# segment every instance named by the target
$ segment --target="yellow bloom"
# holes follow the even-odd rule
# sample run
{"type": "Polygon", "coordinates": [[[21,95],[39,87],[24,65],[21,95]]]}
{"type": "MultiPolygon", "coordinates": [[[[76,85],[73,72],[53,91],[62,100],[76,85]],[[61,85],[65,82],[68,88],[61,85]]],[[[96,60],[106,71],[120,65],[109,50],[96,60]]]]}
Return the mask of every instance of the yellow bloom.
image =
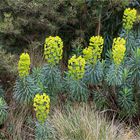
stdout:
{"type": "Polygon", "coordinates": [[[44,93],[42,94],[44,95],[36,94],[36,96],[34,98],[33,103],[34,101],[33,105],[34,109],[36,112],[36,116],[38,120],[39,121],[43,123],[44,123],[48,115],[50,108],[50,100],[49,96],[44,93]]]}
{"type": "Polygon", "coordinates": [[[78,80],[83,78],[85,70],[85,59],[80,56],[77,58],[76,59],[76,55],[75,55],[71,57],[68,62],[68,70],[69,76],[73,78],[74,79],[78,80]]]}
{"type": "Polygon", "coordinates": [[[44,46],[44,52],[45,58],[49,64],[55,65],[59,63],[59,62],[62,58],[63,48],[63,43],[60,37],[56,36],[56,37],[49,36],[51,37],[46,38],[44,46]]]}
{"type": "Polygon", "coordinates": [[[128,8],[126,9],[125,9],[123,17],[123,28],[128,31],[132,29],[133,28],[133,24],[136,20],[136,17],[137,13],[136,9],[132,9],[128,8]]]}
{"type": "Polygon", "coordinates": [[[83,54],[86,61],[86,63],[91,64],[95,64],[95,63],[98,61],[96,60],[101,58],[101,53],[102,53],[104,41],[102,37],[100,36],[93,36],[90,38],[90,42],[88,47],[83,50],[83,54]]]}
{"type": "Polygon", "coordinates": [[[122,61],[125,55],[126,47],[125,48],[126,40],[125,39],[118,37],[119,38],[114,38],[113,42],[112,51],[113,58],[114,62],[116,65],[120,65],[120,64],[122,61]]]}
{"type": "Polygon", "coordinates": [[[20,56],[20,61],[19,59],[18,66],[19,76],[22,77],[27,76],[29,74],[30,66],[30,57],[28,53],[22,53],[20,56]]]}

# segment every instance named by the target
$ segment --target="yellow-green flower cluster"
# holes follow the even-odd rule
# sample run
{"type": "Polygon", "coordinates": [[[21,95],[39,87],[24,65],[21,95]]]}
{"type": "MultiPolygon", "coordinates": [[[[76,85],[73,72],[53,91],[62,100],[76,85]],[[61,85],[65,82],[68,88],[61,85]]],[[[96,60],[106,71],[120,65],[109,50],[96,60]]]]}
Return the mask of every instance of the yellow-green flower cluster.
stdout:
{"type": "Polygon", "coordinates": [[[78,80],[83,78],[85,71],[85,59],[80,56],[76,58],[76,55],[74,55],[69,59],[68,64],[68,70],[69,76],[73,78],[74,79],[78,80]]]}
{"type": "Polygon", "coordinates": [[[137,13],[136,9],[132,9],[128,8],[126,9],[125,9],[123,17],[123,28],[128,31],[132,29],[133,28],[133,24],[136,20],[136,17],[137,13]]]}
{"type": "Polygon", "coordinates": [[[33,102],[34,109],[36,112],[36,117],[39,122],[44,123],[48,115],[50,108],[50,100],[49,96],[44,93],[42,95],[38,94],[36,94],[36,96],[34,98],[34,104],[33,102]]]}
{"type": "Polygon", "coordinates": [[[123,38],[117,37],[119,38],[114,38],[113,42],[112,51],[113,58],[114,62],[116,65],[120,65],[120,64],[122,61],[125,55],[126,47],[125,48],[126,40],[123,38]]]}
{"type": "Polygon", "coordinates": [[[90,38],[90,42],[88,47],[83,50],[83,54],[86,61],[86,63],[91,64],[95,64],[95,63],[98,61],[96,60],[101,58],[101,53],[102,53],[104,41],[102,37],[100,36],[93,36],[90,38]]]}
{"type": "Polygon", "coordinates": [[[49,64],[55,65],[59,63],[59,62],[62,58],[63,48],[63,43],[62,39],[58,36],[54,37],[50,36],[47,38],[46,38],[44,46],[44,52],[45,58],[49,64]]]}
{"type": "Polygon", "coordinates": [[[20,55],[20,59],[18,63],[18,67],[19,75],[20,77],[24,77],[28,75],[29,74],[30,66],[30,57],[28,53],[23,53],[20,55]]]}

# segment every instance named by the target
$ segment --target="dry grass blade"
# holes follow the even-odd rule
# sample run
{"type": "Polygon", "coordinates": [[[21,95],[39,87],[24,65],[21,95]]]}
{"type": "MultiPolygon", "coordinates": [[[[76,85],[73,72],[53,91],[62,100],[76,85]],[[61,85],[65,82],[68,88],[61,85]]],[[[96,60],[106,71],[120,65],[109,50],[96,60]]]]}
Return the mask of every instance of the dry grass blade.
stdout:
{"type": "Polygon", "coordinates": [[[98,114],[98,113],[91,109],[90,108],[89,106],[85,106],[85,105],[82,107],[80,107],[76,109],[75,108],[71,108],[69,111],[65,112],[60,112],[59,110],[55,110],[55,112],[53,116],[52,121],[58,133],[61,140],[130,140],[133,138],[128,134],[130,133],[126,133],[124,128],[122,124],[115,123],[112,119],[112,122],[108,122],[105,116],[105,115],[98,114]]]}

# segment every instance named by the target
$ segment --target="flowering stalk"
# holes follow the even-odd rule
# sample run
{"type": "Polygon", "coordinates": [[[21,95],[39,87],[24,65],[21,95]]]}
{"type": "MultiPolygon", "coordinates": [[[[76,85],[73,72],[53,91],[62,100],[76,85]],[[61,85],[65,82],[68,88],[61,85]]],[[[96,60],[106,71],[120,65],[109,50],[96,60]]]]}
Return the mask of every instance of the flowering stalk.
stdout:
{"type": "Polygon", "coordinates": [[[34,100],[33,107],[34,105],[34,109],[36,112],[36,117],[39,122],[44,123],[48,115],[50,108],[50,99],[48,95],[44,93],[42,95],[38,94],[36,94],[36,97],[35,95],[33,102],[34,100]]]}
{"type": "Polygon", "coordinates": [[[71,57],[68,62],[68,72],[69,76],[73,78],[74,79],[78,80],[83,78],[85,71],[85,59],[80,56],[76,58],[76,55],[75,55],[71,57]]]}
{"type": "Polygon", "coordinates": [[[101,57],[101,55],[103,48],[104,41],[102,37],[100,36],[93,36],[90,38],[90,42],[88,47],[83,50],[83,54],[87,64],[96,64],[98,58],[99,60],[101,57]]]}
{"type": "Polygon", "coordinates": [[[58,36],[54,37],[50,36],[47,38],[46,38],[44,46],[44,52],[45,58],[49,64],[55,65],[59,63],[59,62],[62,58],[63,48],[63,43],[62,39],[58,36]]]}
{"type": "Polygon", "coordinates": [[[128,8],[126,9],[125,9],[123,17],[123,27],[127,32],[131,30],[133,27],[133,25],[136,20],[136,15],[137,13],[136,9],[132,9],[128,8]]]}
{"type": "Polygon", "coordinates": [[[125,48],[126,40],[125,39],[118,37],[119,38],[114,38],[113,42],[112,51],[113,58],[115,65],[120,65],[120,64],[122,61],[125,55],[126,47],[125,48]]]}
{"type": "Polygon", "coordinates": [[[18,67],[19,75],[20,77],[24,77],[28,75],[29,75],[30,65],[30,57],[28,53],[23,53],[20,55],[20,59],[18,63],[18,67]]]}

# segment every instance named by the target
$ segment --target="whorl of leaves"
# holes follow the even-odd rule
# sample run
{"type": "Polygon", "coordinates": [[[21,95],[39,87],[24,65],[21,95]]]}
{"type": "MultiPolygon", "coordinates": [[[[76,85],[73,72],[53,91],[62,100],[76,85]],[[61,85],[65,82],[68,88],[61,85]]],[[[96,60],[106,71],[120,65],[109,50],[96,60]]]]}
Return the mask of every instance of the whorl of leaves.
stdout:
{"type": "Polygon", "coordinates": [[[98,84],[103,80],[104,74],[104,62],[102,62],[98,61],[95,66],[91,65],[87,65],[85,69],[86,69],[84,79],[85,83],[90,84],[98,84]]]}
{"type": "Polygon", "coordinates": [[[45,81],[44,80],[44,85],[46,85],[46,88],[47,92],[50,96],[54,96],[62,90],[62,81],[63,83],[62,79],[61,72],[59,68],[57,66],[45,65],[42,70],[42,73],[44,77],[45,81]]]}
{"type": "Polygon", "coordinates": [[[139,85],[140,87],[140,79],[139,81],[140,77],[140,48],[136,48],[132,53],[132,56],[129,57],[127,63],[129,67],[131,72],[132,72],[131,77],[133,83],[134,81],[134,83],[139,85]]]}
{"type": "Polygon", "coordinates": [[[45,81],[42,71],[42,68],[33,68],[31,76],[32,77],[37,88],[37,93],[44,93],[46,88],[45,81]]]}
{"type": "Polygon", "coordinates": [[[56,137],[56,132],[52,124],[48,121],[44,124],[36,122],[35,131],[35,140],[45,140],[49,139],[50,140],[54,140],[56,137]]]}
{"type": "Polygon", "coordinates": [[[122,84],[122,76],[123,70],[122,72],[122,67],[120,66],[116,68],[117,67],[113,64],[111,65],[110,65],[106,75],[106,80],[109,86],[110,85],[114,85],[118,86],[122,84]]]}
{"type": "Polygon", "coordinates": [[[88,92],[87,87],[85,83],[81,80],[75,80],[70,78],[66,78],[66,84],[67,84],[66,88],[69,94],[70,95],[68,95],[70,100],[73,101],[80,101],[78,102],[82,101],[86,102],[88,100],[89,94],[89,90],[88,92]]]}
{"type": "Polygon", "coordinates": [[[125,87],[119,92],[118,97],[118,104],[120,108],[120,115],[122,116],[126,116],[131,117],[135,116],[138,110],[137,110],[138,108],[136,107],[138,107],[134,99],[132,89],[125,87]]]}
{"type": "Polygon", "coordinates": [[[37,88],[32,78],[28,76],[29,77],[26,77],[18,79],[17,80],[15,84],[14,89],[13,96],[16,101],[21,104],[30,105],[31,105],[32,102],[34,97],[37,92],[37,88]]]}

